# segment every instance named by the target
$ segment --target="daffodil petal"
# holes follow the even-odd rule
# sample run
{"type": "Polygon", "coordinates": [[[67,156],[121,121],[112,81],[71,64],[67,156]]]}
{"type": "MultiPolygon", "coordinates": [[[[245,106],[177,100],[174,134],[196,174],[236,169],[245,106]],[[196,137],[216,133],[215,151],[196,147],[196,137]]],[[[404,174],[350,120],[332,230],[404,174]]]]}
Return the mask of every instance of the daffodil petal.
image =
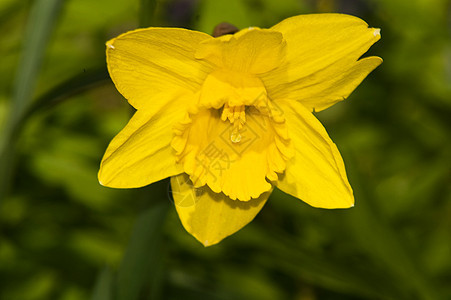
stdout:
{"type": "Polygon", "coordinates": [[[312,206],[324,208],[348,208],[354,206],[354,199],[352,189],[349,184],[346,174],[344,164],[341,156],[337,148],[328,135],[325,129],[316,117],[301,104],[294,101],[281,101],[277,104],[284,110],[287,125],[292,143],[295,149],[295,155],[287,164],[284,175],[280,177],[277,187],[287,193],[302,200],[312,206]]]}
{"type": "MultiPolygon", "coordinates": [[[[183,168],[176,163],[175,153],[171,145],[174,124],[186,115],[185,110],[174,103],[169,103],[165,108],[153,115],[150,115],[144,111],[138,110],[126,126],[110,143],[103,157],[98,177],[101,184],[105,186],[117,188],[128,188],[141,187],[171,176],[181,173],[183,168]]],[[[180,99],[187,99],[180,95],[180,99]]]]}
{"type": "Polygon", "coordinates": [[[281,33],[273,30],[256,28],[246,28],[233,35],[227,35],[214,39],[202,41],[196,53],[196,58],[209,61],[219,68],[225,68],[239,72],[246,72],[252,74],[257,74],[267,72],[275,68],[280,64],[285,52],[285,42],[281,33]]]}
{"type": "Polygon", "coordinates": [[[271,99],[290,99],[299,101],[311,111],[319,111],[325,109],[347,97],[367,75],[381,63],[383,59],[372,57],[358,61],[361,56],[368,50],[370,46],[380,39],[380,29],[368,28],[368,24],[356,17],[340,14],[318,14],[314,15],[302,15],[286,19],[270,29],[281,32],[286,42],[286,55],[284,63],[274,70],[261,76],[271,99]]]}
{"type": "Polygon", "coordinates": [[[186,174],[181,174],[171,178],[171,183],[172,191],[177,212],[184,228],[205,246],[210,246],[218,243],[228,236],[236,232],[252,221],[265,204],[271,192],[264,193],[257,199],[245,202],[230,199],[222,193],[215,193],[206,186],[196,189],[194,187],[186,174]]]}
{"type": "MultiPolygon", "coordinates": [[[[182,92],[191,93],[198,91],[206,76],[212,71],[209,63],[194,58],[194,54],[200,42],[214,38],[206,34],[199,32],[175,28],[148,28],[135,30],[121,35],[107,42],[107,50],[106,50],[108,69],[111,77],[118,90],[129,102],[133,106],[138,109],[144,109],[150,113],[155,112],[165,105],[169,95],[178,94],[182,92]]],[[[190,103],[179,103],[185,106],[190,103]]]]}

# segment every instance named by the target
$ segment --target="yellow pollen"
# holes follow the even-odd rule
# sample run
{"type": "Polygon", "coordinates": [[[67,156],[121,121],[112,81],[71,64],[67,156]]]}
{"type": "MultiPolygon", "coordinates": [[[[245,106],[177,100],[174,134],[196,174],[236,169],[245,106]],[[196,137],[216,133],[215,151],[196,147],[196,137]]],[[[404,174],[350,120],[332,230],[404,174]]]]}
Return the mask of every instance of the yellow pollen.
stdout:
{"type": "Polygon", "coordinates": [[[232,125],[233,123],[233,129],[230,138],[233,143],[239,143],[242,138],[240,131],[243,127],[246,121],[245,112],[245,105],[235,106],[229,106],[227,102],[223,107],[223,111],[221,116],[221,120],[224,121],[229,120],[232,125]]]}

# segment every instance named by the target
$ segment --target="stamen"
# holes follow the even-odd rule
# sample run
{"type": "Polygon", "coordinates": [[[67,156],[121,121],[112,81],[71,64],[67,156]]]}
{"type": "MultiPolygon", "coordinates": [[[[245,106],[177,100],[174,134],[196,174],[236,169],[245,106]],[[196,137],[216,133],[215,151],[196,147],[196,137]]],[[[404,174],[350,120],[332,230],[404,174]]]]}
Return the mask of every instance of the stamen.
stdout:
{"type": "Polygon", "coordinates": [[[227,120],[230,113],[230,109],[227,103],[226,103],[223,108],[223,113],[222,111],[221,119],[222,121],[226,121],[227,120]]]}
{"type": "Polygon", "coordinates": [[[240,111],[241,107],[235,107],[233,116],[234,120],[239,120],[240,116],[240,111]]]}
{"type": "Polygon", "coordinates": [[[240,113],[240,123],[244,124],[246,121],[245,112],[243,109],[240,113]]]}

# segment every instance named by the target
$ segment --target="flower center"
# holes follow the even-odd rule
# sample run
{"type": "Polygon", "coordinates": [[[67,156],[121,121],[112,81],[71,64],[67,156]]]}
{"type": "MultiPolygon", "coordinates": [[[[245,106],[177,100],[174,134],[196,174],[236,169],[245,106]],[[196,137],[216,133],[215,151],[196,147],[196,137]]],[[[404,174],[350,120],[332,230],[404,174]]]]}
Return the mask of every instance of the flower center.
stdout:
{"type": "Polygon", "coordinates": [[[191,109],[186,118],[176,125],[174,129],[174,137],[172,143],[178,162],[182,164],[185,172],[189,175],[194,187],[199,188],[207,184],[214,193],[223,193],[231,199],[235,200],[246,201],[257,198],[263,193],[270,190],[280,174],[285,170],[287,160],[292,156],[291,145],[287,133],[283,112],[275,106],[268,97],[264,85],[258,77],[225,70],[217,70],[207,77],[200,92],[198,104],[191,109]]]}

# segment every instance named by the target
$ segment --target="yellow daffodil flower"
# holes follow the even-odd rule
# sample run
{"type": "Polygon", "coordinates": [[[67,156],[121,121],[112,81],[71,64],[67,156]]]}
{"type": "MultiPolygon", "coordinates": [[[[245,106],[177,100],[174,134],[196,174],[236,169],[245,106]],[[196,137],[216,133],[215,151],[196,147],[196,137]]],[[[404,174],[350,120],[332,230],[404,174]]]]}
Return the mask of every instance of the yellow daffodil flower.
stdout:
{"type": "Polygon", "coordinates": [[[368,74],[383,61],[378,56],[359,59],[380,37],[380,30],[371,28],[359,18],[340,14],[295,15],[268,29],[250,28],[215,38],[205,33],[177,28],[150,28],[131,31],[107,42],[107,60],[109,73],[117,89],[137,111],[126,126],[110,143],[103,158],[98,176],[102,185],[117,188],[131,188],[140,187],[170,177],[177,212],[185,229],[206,246],[215,244],[248,224],[262,208],[275,187],[315,207],[328,208],[348,208],[353,206],[354,198],[340,153],[321,124],[311,112],[323,110],[346,98],[368,74]]]}

